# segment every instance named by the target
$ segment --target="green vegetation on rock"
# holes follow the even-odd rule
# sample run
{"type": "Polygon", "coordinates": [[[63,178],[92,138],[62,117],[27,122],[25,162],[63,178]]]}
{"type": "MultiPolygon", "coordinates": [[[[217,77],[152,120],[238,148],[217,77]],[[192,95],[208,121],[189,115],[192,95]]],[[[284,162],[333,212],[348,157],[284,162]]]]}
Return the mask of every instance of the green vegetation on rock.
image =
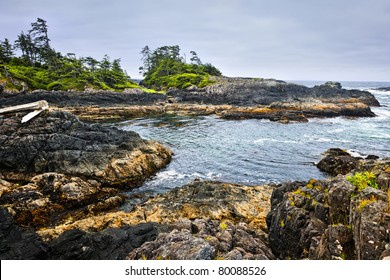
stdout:
{"type": "Polygon", "coordinates": [[[221,72],[215,67],[209,63],[203,64],[200,59],[194,51],[191,51],[190,64],[186,63],[185,58],[180,55],[180,47],[176,45],[174,46],[166,46],[160,47],[153,51],[151,51],[147,45],[141,50],[143,66],[139,68],[140,72],[145,78],[142,83],[144,85],[150,88],[161,90],[162,89],[174,88],[183,89],[194,86],[202,88],[215,82],[214,76],[221,76],[221,72]]]}
{"type": "Polygon", "coordinates": [[[50,40],[48,36],[48,27],[45,20],[38,18],[36,22],[31,24],[31,29],[26,33],[22,32],[18,37],[13,46],[7,38],[0,42],[0,84],[4,90],[12,91],[45,90],[75,90],[80,91],[89,90],[110,90],[121,91],[128,88],[139,88],[137,84],[131,81],[127,73],[120,67],[120,59],[111,60],[106,54],[100,62],[92,57],[79,57],[78,59],[74,53],[68,53],[65,55],[55,51],[50,45],[50,40]],[[16,50],[22,53],[20,57],[16,56],[14,52],[16,50]]]}
{"type": "Polygon", "coordinates": [[[366,172],[355,172],[352,176],[348,176],[345,178],[361,191],[367,187],[369,186],[373,188],[378,189],[378,185],[376,182],[376,177],[374,173],[369,171],[364,171],[366,172]]]}

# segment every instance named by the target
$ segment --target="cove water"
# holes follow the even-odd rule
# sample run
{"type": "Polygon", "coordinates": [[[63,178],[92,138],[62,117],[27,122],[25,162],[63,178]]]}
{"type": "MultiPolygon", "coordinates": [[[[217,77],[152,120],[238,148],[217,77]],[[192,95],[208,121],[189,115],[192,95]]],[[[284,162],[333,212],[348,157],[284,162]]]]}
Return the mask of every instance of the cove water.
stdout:
{"type": "MultiPolygon", "coordinates": [[[[282,124],[265,120],[225,120],[212,116],[191,117],[175,116],[166,116],[158,118],[145,118],[132,120],[115,124],[119,129],[135,131],[140,134],[143,138],[156,140],[170,147],[174,153],[172,161],[167,167],[159,172],[141,187],[130,192],[133,196],[142,195],[154,195],[188,183],[197,178],[230,182],[251,185],[256,185],[274,182],[301,180],[305,181],[311,178],[324,179],[327,175],[318,170],[315,165],[321,158],[321,154],[330,148],[335,147],[346,149],[361,153],[362,155],[373,154],[382,157],[390,157],[390,91],[379,91],[373,89],[380,87],[389,87],[390,83],[358,82],[342,82],[343,88],[368,90],[376,96],[382,106],[371,110],[378,116],[374,118],[360,118],[354,119],[341,117],[326,119],[310,119],[308,123],[302,123],[282,124]]],[[[324,82],[296,82],[311,87],[324,82]]]]}

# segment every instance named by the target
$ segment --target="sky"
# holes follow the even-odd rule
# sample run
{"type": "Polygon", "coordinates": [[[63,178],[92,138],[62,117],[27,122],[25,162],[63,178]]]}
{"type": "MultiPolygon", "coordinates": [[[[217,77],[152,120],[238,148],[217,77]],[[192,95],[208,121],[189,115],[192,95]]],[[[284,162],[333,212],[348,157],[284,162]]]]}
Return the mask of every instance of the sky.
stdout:
{"type": "Polygon", "coordinates": [[[53,48],[62,53],[74,53],[78,56],[91,56],[100,60],[107,53],[111,59],[120,58],[122,66],[132,78],[141,78],[137,68],[142,65],[140,51],[146,44],[152,49],[168,45],[179,45],[183,54],[188,58],[191,50],[195,50],[203,62],[208,62],[220,69],[223,75],[233,77],[257,77],[290,80],[378,81],[390,81],[390,0],[384,0],[138,0],[60,0],[20,0],[0,1],[0,41],[7,37],[12,43],[20,32],[29,30],[38,17],[46,20],[49,27],[49,36],[53,48]]]}

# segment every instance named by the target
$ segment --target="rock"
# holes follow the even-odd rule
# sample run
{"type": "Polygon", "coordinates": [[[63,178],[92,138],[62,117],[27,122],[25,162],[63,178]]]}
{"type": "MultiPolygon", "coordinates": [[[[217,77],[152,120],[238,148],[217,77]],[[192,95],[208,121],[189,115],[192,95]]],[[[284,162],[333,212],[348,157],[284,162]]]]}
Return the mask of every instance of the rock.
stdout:
{"type": "Polygon", "coordinates": [[[133,221],[132,223],[148,222],[169,223],[182,219],[199,219],[228,220],[235,223],[244,222],[266,231],[266,224],[265,219],[270,206],[269,201],[272,190],[269,186],[246,186],[219,182],[207,181],[195,181],[187,185],[175,189],[151,199],[145,203],[137,206],[134,209],[129,215],[133,221]]]}
{"type": "Polygon", "coordinates": [[[324,158],[316,165],[320,170],[324,171],[333,175],[343,174],[344,175],[357,168],[360,158],[354,157],[344,150],[342,150],[337,148],[333,148],[328,150],[324,153],[324,158]]]}
{"type": "Polygon", "coordinates": [[[9,117],[0,116],[0,129],[3,133],[0,138],[0,170],[5,178],[11,180],[28,180],[41,173],[54,172],[72,175],[84,178],[97,180],[107,185],[129,188],[137,186],[159,169],[165,166],[170,161],[172,153],[169,149],[155,142],[142,140],[138,134],[133,132],[121,131],[115,128],[102,126],[97,124],[93,125],[82,123],[72,114],[57,111],[41,113],[39,117],[32,120],[25,124],[21,124],[21,114],[9,117]]]}
{"type": "MultiPolygon", "coordinates": [[[[349,182],[346,175],[339,175],[328,180],[311,180],[306,183],[300,182],[285,183],[277,186],[273,192],[271,202],[271,210],[267,216],[267,223],[269,230],[269,244],[276,257],[284,259],[383,259],[388,257],[390,224],[389,199],[387,176],[390,170],[388,159],[379,160],[365,160],[361,159],[353,171],[367,171],[377,176],[378,189],[367,186],[358,188],[349,182]]],[[[333,154],[349,157],[344,151],[332,149],[333,154]]]]}
{"type": "Polygon", "coordinates": [[[323,86],[326,86],[337,89],[342,89],[341,83],[337,82],[330,81],[326,82],[323,86]]]}
{"type": "Polygon", "coordinates": [[[119,228],[111,229],[107,229],[100,232],[87,232],[77,229],[71,230],[64,233],[56,239],[49,243],[50,255],[49,259],[60,260],[111,260],[124,259],[130,252],[144,243],[153,240],[157,237],[158,233],[163,227],[157,224],[150,223],[133,226],[126,226],[119,228]]]}
{"type": "Polygon", "coordinates": [[[23,229],[18,226],[14,224],[14,221],[11,215],[2,207],[0,207],[0,259],[4,260],[8,259],[11,260],[25,259],[23,260],[43,259],[47,259],[48,250],[47,246],[36,233],[31,230],[27,229],[23,229]]]}
{"type": "Polygon", "coordinates": [[[56,173],[45,173],[31,178],[31,183],[21,186],[16,185],[11,188],[1,188],[0,204],[6,205],[14,214],[15,219],[19,225],[30,226],[37,228],[57,224],[64,220],[68,221],[80,218],[84,218],[89,215],[112,209],[120,205],[124,202],[124,197],[118,194],[118,190],[111,188],[102,187],[101,184],[93,180],[85,181],[78,177],[74,177],[56,173]]]}
{"type": "Polygon", "coordinates": [[[329,225],[324,234],[322,235],[320,243],[311,259],[331,260],[354,259],[354,242],[351,228],[346,226],[342,224],[337,224],[335,225],[329,225]]]}
{"type": "Polygon", "coordinates": [[[355,188],[350,182],[346,180],[344,176],[339,176],[331,181],[330,188],[328,195],[329,213],[329,217],[331,224],[349,224],[350,203],[351,197],[354,194],[355,188]]]}
{"type": "Polygon", "coordinates": [[[0,104],[8,106],[45,99],[52,105],[60,107],[72,112],[87,120],[121,120],[136,117],[176,113],[181,114],[197,115],[218,114],[221,118],[232,119],[244,119],[248,118],[267,119],[283,123],[296,122],[307,122],[310,117],[323,117],[347,116],[356,117],[371,117],[376,116],[368,106],[379,106],[379,103],[372,94],[366,91],[342,89],[340,83],[334,82],[329,82],[323,85],[310,88],[295,84],[269,79],[253,79],[218,77],[215,83],[204,88],[190,87],[183,89],[169,89],[166,95],[160,94],[150,94],[142,92],[138,89],[130,89],[131,93],[93,92],[38,92],[26,94],[0,94],[0,104]]]}
{"type": "Polygon", "coordinates": [[[208,220],[198,219],[192,222],[188,220],[181,220],[171,225],[171,231],[159,234],[155,241],[145,243],[140,247],[129,254],[127,259],[174,259],[178,260],[199,259],[203,260],[216,259],[275,259],[269,248],[266,241],[253,230],[248,227],[244,222],[237,225],[224,221],[208,220]]]}
{"type": "Polygon", "coordinates": [[[388,196],[385,192],[369,187],[367,187],[359,194],[353,197],[351,201],[351,206],[350,221],[352,225],[354,239],[357,259],[374,260],[379,259],[382,253],[386,249],[386,245],[389,241],[390,214],[388,212],[389,207],[388,200],[388,196]]]}

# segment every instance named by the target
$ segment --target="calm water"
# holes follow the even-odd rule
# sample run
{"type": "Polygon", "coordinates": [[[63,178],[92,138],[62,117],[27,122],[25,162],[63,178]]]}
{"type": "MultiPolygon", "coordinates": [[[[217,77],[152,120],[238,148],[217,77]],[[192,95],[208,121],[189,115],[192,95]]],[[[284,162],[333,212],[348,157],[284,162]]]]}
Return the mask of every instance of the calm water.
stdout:
{"type": "MultiPolygon", "coordinates": [[[[174,152],[174,157],[170,165],[144,184],[141,188],[132,191],[133,194],[148,194],[153,195],[187,183],[196,178],[218,180],[253,185],[291,180],[307,180],[311,178],[325,178],[326,174],[319,171],[313,164],[319,161],[323,152],[332,147],[338,147],[355,151],[365,154],[374,154],[384,158],[390,156],[390,92],[371,91],[384,107],[372,109],[379,116],[372,118],[348,119],[344,118],[324,119],[313,119],[306,123],[297,123],[285,125],[273,122],[261,120],[245,120],[235,121],[221,120],[214,116],[198,117],[188,117],[168,116],[160,118],[137,119],[116,124],[119,128],[138,132],[142,137],[159,141],[170,147],[174,152]]],[[[347,88],[368,89],[383,86],[390,86],[390,83],[352,83],[344,82],[343,87],[347,88]]],[[[312,86],[323,82],[299,82],[306,85],[312,86]]]]}

